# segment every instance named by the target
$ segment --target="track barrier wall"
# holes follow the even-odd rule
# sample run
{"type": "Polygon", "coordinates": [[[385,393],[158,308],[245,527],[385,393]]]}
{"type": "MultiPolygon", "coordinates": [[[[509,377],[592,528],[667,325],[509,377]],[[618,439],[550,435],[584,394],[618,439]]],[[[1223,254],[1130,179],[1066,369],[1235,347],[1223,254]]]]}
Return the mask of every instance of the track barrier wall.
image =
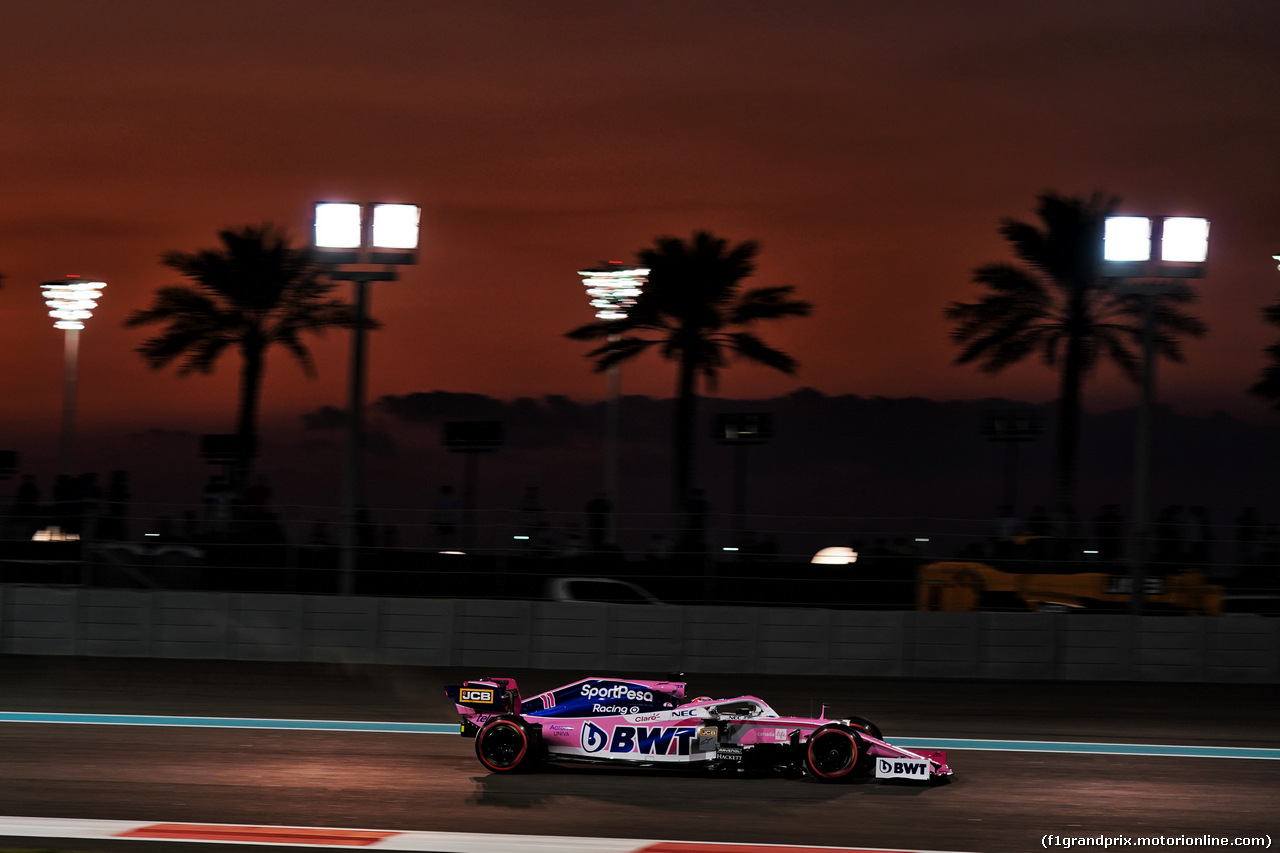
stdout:
{"type": "Polygon", "coordinates": [[[344,597],[314,595],[0,586],[0,654],[213,659],[625,671],[679,671],[733,674],[803,674],[876,677],[1280,683],[1280,619],[1237,617],[1188,617],[1022,613],[949,613],[689,605],[622,605],[505,600],[344,597]]]}

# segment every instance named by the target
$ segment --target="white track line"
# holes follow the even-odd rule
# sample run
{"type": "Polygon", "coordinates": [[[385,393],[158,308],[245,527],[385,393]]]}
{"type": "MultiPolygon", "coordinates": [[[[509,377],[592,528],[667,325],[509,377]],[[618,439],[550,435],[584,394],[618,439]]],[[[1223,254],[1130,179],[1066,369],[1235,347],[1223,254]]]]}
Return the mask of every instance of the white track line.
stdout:
{"type": "Polygon", "coordinates": [[[552,836],[534,836],[466,833],[374,830],[314,827],[265,826],[14,817],[0,816],[0,837],[31,837],[71,839],[149,840],[293,847],[322,847],[326,849],[372,849],[410,851],[422,853],[629,853],[779,853],[948,853],[913,849],[674,841],[552,836]]]}

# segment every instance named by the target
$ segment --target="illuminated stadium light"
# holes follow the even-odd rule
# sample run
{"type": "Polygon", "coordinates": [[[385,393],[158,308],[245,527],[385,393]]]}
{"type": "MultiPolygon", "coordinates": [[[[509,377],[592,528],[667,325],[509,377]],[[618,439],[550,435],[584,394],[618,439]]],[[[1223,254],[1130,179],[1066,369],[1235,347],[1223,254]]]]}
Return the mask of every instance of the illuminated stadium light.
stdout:
{"type": "Polygon", "coordinates": [[[1116,278],[1196,278],[1204,276],[1208,250],[1209,223],[1206,219],[1194,217],[1161,217],[1113,216],[1105,219],[1103,241],[1103,275],[1116,278]]]}
{"type": "MultiPolygon", "coordinates": [[[[597,267],[578,270],[596,318],[607,323],[616,323],[627,318],[629,310],[636,305],[648,280],[650,269],[617,262],[609,262],[597,267]]],[[[607,517],[605,542],[610,545],[617,545],[617,520],[621,495],[619,487],[619,407],[621,363],[616,362],[607,368],[608,382],[605,439],[606,448],[603,481],[603,496],[610,508],[607,517]]],[[[618,342],[620,335],[611,329],[607,336],[610,346],[618,342]]]]}
{"type": "Polygon", "coordinates": [[[100,281],[87,281],[76,275],[68,275],[62,280],[43,282],[41,288],[50,316],[54,318],[54,328],[64,331],[64,374],[63,413],[59,451],[59,474],[71,474],[74,466],[74,455],[80,333],[84,328],[84,323],[91,317],[106,284],[100,281]]]}
{"type": "Polygon", "coordinates": [[[1161,243],[1161,260],[1166,261],[1192,263],[1204,263],[1207,257],[1209,226],[1208,220],[1202,218],[1182,217],[1165,218],[1161,243]]]}
{"type": "Polygon", "coordinates": [[[66,280],[45,282],[41,286],[49,310],[49,315],[55,319],[54,327],[63,330],[79,330],[84,328],[84,321],[90,318],[106,284],[99,281],[86,281],[74,276],[68,276],[66,280]]]}
{"type": "Polygon", "coordinates": [[[856,562],[858,554],[848,546],[832,546],[824,548],[817,552],[811,560],[811,564],[830,565],[848,565],[856,562]]]}
{"type": "Polygon", "coordinates": [[[343,537],[341,559],[340,592],[351,595],[358,561],[358,507],[360,503],[362,457],[364,448],[365,344],[369,300],[368,285],[372,282],[398,280],[399,274],[392,266],[417,263],[420,209],[417,205],[393,203],[364,203],[327,201],[314,203],[312,257],[316,262],[333,266],[326,273],[330,279],[353,282],[355,315],[349,361],[347,450],[343,484],[343,537]],[[381,270],[368,269],[368,265],[385,265],[381,270]],[[356,264],[363,268],[339,268],[356,264]]]}
{"type": "Polygon", "coordinates": [[[417,205],[380,203],[373,205],[371,247],[387,249],[416,250],[419,238],[420,209],[417,205]]]}
{"type": "Polygon", "coordinates": [[[1148,217],[1114,216],[1106,218],[1104,234],[1104,261],[1123,262],[1148,261],[1151,256],[1151,221],[1148,217]]]}
{"type": "Polygon", "coordinates": [[[613,321],[626,319],[629,308],[635,305],[647,280],[650,269],[612,263],[600,267],[581,270],[577,273],[582,277],[591,306],[597,310],[595,315],[598,319],[613,321]]]}
{"type": "Polygon", "coordinates": [[[1209,221],[1203,218],[1175,216],[1116,216],[1105,219],[1099,275],[1115,280],[1106,286],[1117,296],[1136,300],[1142,311],[1141,339],[1143,352],[1141,368],[1141,397],[1137,415],[1134,460],[1134,492],[1129,551],[1130,611],[1131,615],[1142,615],[1150,530],[1152,444],[1157,332],[1157,300],[1189,293],[1188,287],[1177,279],[1205,277],[1207,268],[1209,221]]]}
{"type": "Polygon", "coordinates": [[[314,253],[318,261],[334,264],[415,264],[419,240],[420,206],[411,204],[385,203],[318,202],[314,208],[314,253]]]}
{"type": "Polygon", "coordinates": [[[314,226],[316,247],[328,249],[358,249],[362,243],[362,205],[355,203],[340,203],[322,202],[315,206],[314,226]]]}

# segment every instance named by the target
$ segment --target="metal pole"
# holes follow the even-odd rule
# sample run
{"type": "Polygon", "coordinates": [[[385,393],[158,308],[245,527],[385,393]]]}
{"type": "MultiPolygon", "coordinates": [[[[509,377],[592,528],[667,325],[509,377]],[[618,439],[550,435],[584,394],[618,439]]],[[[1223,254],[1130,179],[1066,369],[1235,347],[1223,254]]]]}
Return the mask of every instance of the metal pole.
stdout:
{"type": "Polygon", "coordinates": [[[1005,503],[1010,509],[1010,513],[1016,515],[1017,499],[1017,482],[1018,448],[1019,441],[1006,441],[1007,446],[1005,472],[1005,503]]]}
{"type": "Polygon", "coordinates": [[[368,279],[356,276],[353,281],[355,293],[355,323],[352,333],[348,389],[348,438],[343,490],[343,546],[341,554],[341,594],[348,595],[353,594],[355,576],[358,566],[358,512],[361,489],[361,468],[363,445],[363,413],[365,390],[365,325],[368,314],[368,279]]]}
{"type": "Polygon", "coordinates": [[[478,452],[464,452],[464,474],[463,497],[464,523],[464,545],[469,550],[477,547],[477,526],[478,452]]]}
{"type": "Polygon", "coordinates": [[[747,457],[748,445],[744,442],[739,442],[734,449],[734,492],[733,496],[731,530],[732,528],[731,544],[735,547],[740,547],[742,538],[742,522],[745,515],[748,471],[747,466],[747,457]]]}
{"type": "MultiPolygon", "coordinates": [[[[607,369],[607,379],[608,399],[606,407],[606,444],[604,482],[604,492],[609,505],[609,513],[606,524],[606,545],[617,546],[619,499],[619,448],[620,364],[614,364],[607,369]]],[[[615,333],[608,336],[609,344],[615,343],[619,338],[615,333]]]]}
{"type": "Polygon", "coordinates": [[[59,459],[59,471],[64,475],[73,475],[78,372],[79,329],[66,329],[64,341],[64,389],[63,412],[59,459]]]}
{"type": "Polygon", "coordinates": [[[1132,615],[1142,615],[1144,608],[1144,596],[1147,565],[1150,554],[1150,510],[1152,439],[1152,412],[1154,401],[1155,373],[1155,320],[1154,313],[1155,294],[1142,294],[1140,298],[1143,311],[1142,341],[1143,353],[1142,397],[1137,416],[1137,429],[1135,441],[1134,507],[1130,548],[1130,570],[1131,588],[1130,611],[1132,615]]]}

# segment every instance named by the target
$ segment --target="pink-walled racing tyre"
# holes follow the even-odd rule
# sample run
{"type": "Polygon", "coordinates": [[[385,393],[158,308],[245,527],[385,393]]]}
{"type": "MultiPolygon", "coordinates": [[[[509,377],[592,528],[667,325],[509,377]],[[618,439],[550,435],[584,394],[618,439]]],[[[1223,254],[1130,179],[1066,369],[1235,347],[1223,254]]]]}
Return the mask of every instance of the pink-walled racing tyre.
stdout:
{"type": "Polygon", "coordinates": [[[496,773],[512,773],[526,768],[533,764],[533,742],[528,728],[519,718],[504,716],[492,719],[485,723],[476,735],[475,750],[480,762],[489,770],[496,773]]]}
{"type": "Polygon", "coordinates": [[[820,781],[827,782],[843,781],[855,774],[863,751],[863,743],[857,731],[842,725],[834,724],[820,728],[812,734],[805,745],[804,768],[808,774],[820,781]]]}

